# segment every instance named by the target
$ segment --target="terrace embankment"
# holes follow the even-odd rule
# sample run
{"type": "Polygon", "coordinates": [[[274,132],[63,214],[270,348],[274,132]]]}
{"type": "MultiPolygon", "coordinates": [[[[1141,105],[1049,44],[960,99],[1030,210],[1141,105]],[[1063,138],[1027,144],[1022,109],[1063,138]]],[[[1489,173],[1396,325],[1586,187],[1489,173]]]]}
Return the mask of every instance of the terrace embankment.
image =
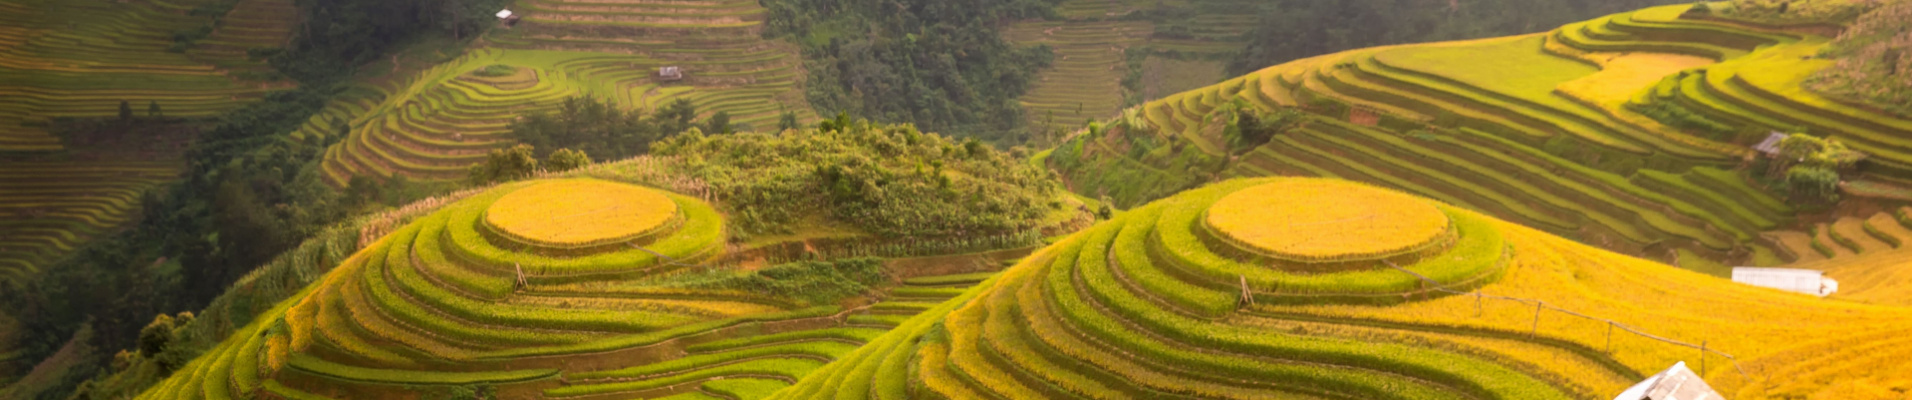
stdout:
{"type": "Polygon", "coordinates": [[[517,3],[513,10],[523,18],[514,28],[493,30],[465,56],[399,81],[394,89],[361,112],[344,114],[351,133],[328,151],[324,164],[329,182],[343,187],[354,176],[388,177],[396,175],[428,179],[459,179],[490,150],[510,146],[509,125],[527,114],[552,110],[567,97],[589,97],[609,101],[624,109],[653,111],[676,100],[690,101],[704,118],[723,111],[743,130],[772,130],[784,112],[794,113],[802,124],[817,118],[798,89],[802,64],[795,45],[761,37],[764,8],[755,1],[703,0],[696,1],[650,0],[620,1],[542,0],[517,3]],[[517,68],[516,73],[498,77],[480,76],[480,70],[499,67],[517,68]],[[681,77],[660,76],[664,67],[676,67],[681,77]]]}
{"type": "MultiPolygon", "coordinates": [[[[1224,181],[1141,206],[1035,253],[988,282],[926,312],[770,398],[909,398],[913,396],[1028,398],[1139,398],[1602,399],[1679,360],[1701,368],[1707,381],[1733,399],[1759,399],[1837,393],[1854,384],[1893,380],[1905,368],[1884,362],[1907,355],[1903,338],[1880,333],[1907,327],[1907,309],[1837,302],[1743,285],[1601,250],[1420,197],[1408,209],[1432,206],[1456,235],[1450,245],[1415,261],[1372,268],[1306,271],[1276,267],[1213,238],[1202,217],[1249,200],[1267,204],[1269,196],[1294,197],[1280,202],[1318,202],[1362,202],[1363,192],[1407,196],[1352,182],[1297,177],[1224,181]],[[1863,360],[1862,365],[1828,365],[1817,358],[1835,353],[1863,360]],[[1340,191],[1309,192],[1309,187],[1341,187],[1340,191]],[[1891,347],[1891,356],[1870,353],[1891,347]]],[[[1360,226],[1260,220],[1231,227],[1332,241],[1365,242],[1360,226]]],[[[1343,248],[1395,248],[1392,237],[1343,248]]]]}
{"type": "Polygon", "coordinates": [[[1620,252],[1673,261],[1684,251],[1725,264],[1776,265],[1791,259],[1761,233],[1795,229],[1796,210],[1747,162],[1752,146],[1774,131],[1799,131],[1837,139],[1872,157],[1847,179],[1869,187],[1901,188],[1911,175],[1903,140],[1912,119],[1842,105],[1805,89],[1804,81],[1831,62],[1810,56],[1830,43],[1829,37],[1693,14],[1689,4],[1639,10],[1568,25],[1544,34],[1455,42],[1376,47],[1300,60],[1147,103],[1110,124],[1112,135],[1082,135],[1047,159],[1084,193],[1110,194],[1118,204],[1136,204],[1218,178],[1278,175],[1342,177],[1424,195],[1620,252]],[[1300,109],[1315,116],[1263,144],[1243,145],[1230,118],[1244,108],[1262,113],[1300,109]],[[1162,189],[1141,182],[1183,182],[1162,189]],[[1148,176],[1155,179],[1101,179],[1148,176]]]}
{"type": "Polygon", "coordinates": [[[989,277],[1000,264],[992,253],[928,263],[958,262],[957,268],[890,265],[868,258],[799,262],[767,266],[731,261],[724,217],[710,205],[691,197],[616,181],[580,178],[516,182],[483,191],[421,216],[350,257],[302,293],[285,300],[140,398],[277,396],[283,398],[413,398],[417,393],[456,389],[485,390],[502,397],[584,399],[677,396],[696,398],[758,398],[781,388],[923,311],[989,277]]]}

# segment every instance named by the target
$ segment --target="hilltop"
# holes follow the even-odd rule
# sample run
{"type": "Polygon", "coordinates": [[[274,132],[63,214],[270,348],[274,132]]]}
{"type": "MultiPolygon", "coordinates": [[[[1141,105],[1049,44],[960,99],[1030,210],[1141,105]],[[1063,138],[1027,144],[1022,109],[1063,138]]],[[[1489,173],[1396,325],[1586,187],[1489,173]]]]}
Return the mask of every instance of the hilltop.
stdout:
{"type": "Polygon", "coordinates": [[[1731,398],[1861,398],[1904,387],[1903,336],[1883,333],[1905,329],[1907,309],[1835,302],[1732,283],[1645,260],[1627,257],[1427,199],[1346,181],[1302,178],[1264,178],[1220,182],[1135,208],[1030,256],[952,302],[940,305],[769,398],[895,398],[930,395],[958,398],[1137,398],[1142,397],[1488,399],[1605,398],[1678,360],[1701,369],[1708,383],[1731,398]],[[1241,212],[1267,206],[1311,216],[1305,219],[1249,219],[1241,212]]]}
{"type": "MultiPolygon", "coordinates": [[[[659,144],[658,154],[437,197],[313,241],[249,276],[195,318],[159,317],[143,332],[169,332],[167,344],[121,353],[117,369],[88,385],[88,396],[133,395],[158,382],[156,399],[177,391],[224,390],[189,382],[191,376],[232,376],[232,396],[259,390],[290,396],[306,393],[349,398],[395,394],[390,385],[495,388],[517,392],[616,391],[637,376],[614,371],[682,358],[682,346],[791,329],[784,341],[828,340],[835,343],[777,346],[799,360],[769,363],[789,379],[895,324],[982,278],[962,275],[992,270],[1050,236],[1074,231],[1090,221],[1085,208],[1061,191],[1032,164],[999,162],[1010,155],[903,126],[848,122],[844,127],[768,134],[685,135],[659,144]],[[592,382],[554,380],[556,370],[579,376],[606,374],[592,382]],[[270,349],[279,360],[242,361],[270,349]]],[[[772,353],[747,340],[720,354],[661,364],[694,369],[772,353]]],[[[747,368],[716,376],[756,374],[747,368]]]]}

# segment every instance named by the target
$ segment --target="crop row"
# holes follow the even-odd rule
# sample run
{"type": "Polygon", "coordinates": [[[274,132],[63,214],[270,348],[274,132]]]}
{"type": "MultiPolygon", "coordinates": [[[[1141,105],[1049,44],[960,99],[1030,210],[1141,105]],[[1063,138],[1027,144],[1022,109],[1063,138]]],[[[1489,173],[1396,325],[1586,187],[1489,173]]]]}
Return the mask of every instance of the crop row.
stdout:
{"type": "Polygon", "coordinates": [[[46,161],[0,163],[0,187],[9,188],[0,194],[0,231],[0,267],[0,282],[10,282],[32,276],[49,263],[77,247],[87,238],[118,226],[126,221],[138,205],[138,200],[145,191],[173,178],[178,166],[170,163],[135,161],[46,161]]]}
{"type": "Polygon", "coordinates": [[[222,66],[200,61],[186,54],[169,52],[174,32],[194,30],[207,21],[160,3],[143,2],[123,4],[104,2],[8,2],[9,10],[0,14],[0,26],[13,28],[0,31],[0,83],[0,90],[0,151],[52,151],[64,147],[43,128],[48,118],[61,117],[99,118],[116,116],[120,102],[159,102],[168,117],[198,117],[216,115],[254,100],[275,84],[260,85],[240,82],[223,75],[222,66]]]}
{"type": "Polygon", "coordinates": [[[1010,398],[1199,396],[1231,398],[1308,397],[1413,398],[1567,398],[1554,386],[1482,359],[1409,345],[1362,343],[1345,339],[1257,330],[1232,324],[1230,320],[1191,317],[1186,309],[1218,303],[1229,312],[1236,306],[1235,292],[1174,283],[1184,274],[1161,270],[1142,244],[1176,208],[1199,208],[1207,202],[1176,197],[1129,212],[1034,255],[969,295],[977,298],[939,308],[942,333],[908,324],[865,347],[866,359],[845,358],[839,370],[822,372],[800,383],[787,398],[814,398],[833,384],[836,398],[893,398],[881,383],[902,372],[886,369],[888,354],[914,353],[919,366],[911,370],[929,390],[945,396],[990,395],[1010,398]],[[920,337],[921,347],[886,345],[885,339],[920,337]],[[865,396],[849,388],[869,381],[879,389],[865,396]]]}

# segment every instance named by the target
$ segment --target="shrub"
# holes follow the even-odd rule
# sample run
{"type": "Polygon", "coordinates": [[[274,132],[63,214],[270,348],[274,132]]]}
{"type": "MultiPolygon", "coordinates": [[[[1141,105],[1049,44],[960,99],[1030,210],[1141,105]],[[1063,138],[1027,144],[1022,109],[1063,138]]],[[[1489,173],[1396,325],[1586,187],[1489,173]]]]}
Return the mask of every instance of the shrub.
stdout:
{"type": "Polygon", "coordinates": [[[520,144],[509,148],[491,150],[488,154],[486,161],[482,164],[472,166],[469,171],[469,180],[474,185],[485,185],[498,182],[516,180],[531,176],[537,170],[537,162],[533,155],[533,146],[520,144]]]}
{"type": "Polygon", "coordinates": [[[1827,168],[1807,165],[1798,165],[1787,170],[1785,184],[1795,200],[1824,204],[1836,203],[1839,198],[1837,187],[1840,178],[1837,172],[1827,168]]]}

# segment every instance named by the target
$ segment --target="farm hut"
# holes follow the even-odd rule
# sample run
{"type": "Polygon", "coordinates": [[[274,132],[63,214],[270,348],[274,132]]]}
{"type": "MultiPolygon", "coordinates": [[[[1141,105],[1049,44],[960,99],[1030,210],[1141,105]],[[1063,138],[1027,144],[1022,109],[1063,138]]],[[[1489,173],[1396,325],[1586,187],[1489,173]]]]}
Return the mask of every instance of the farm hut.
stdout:
{"type": "Polygon", "coordinates": [[[508,9],[504,9],[495,14],[503,26],[507,28],[514,27],[516,23],[520,20],[520,16],[508,9]]]}
{"type": "Polygon", "coordinates": [[[1678,362],[1668,369],[1650,377],[1622,392],[1614,400],[1722,400],[1726,399],[1714,390],[1682,362],[1678,362]]]}
{"type": "Polygon", "coordinates": [[[1799,269],[1746,267],[1735,267],[1732,272],[1732,280],[1739,283],[1807,294],[1823,297],[1838,291],[1838,281],[1824,277],[1822,271],[1799,269]]]}
{"type": "Polygon", "coordinates": [[[1778,158],[1780,154],[1780,143],[1789,136],[1779,132],[1770,132],[1769,136],[1753,147],[1754,150],[1768,158],[1778,158]]]}
{"type": "Polygon", "coordinates": [[[683,79],[682,70],[676,66],[665,66],[659,68],[658,77],[664,80],[679,80],[683,79]]]}

